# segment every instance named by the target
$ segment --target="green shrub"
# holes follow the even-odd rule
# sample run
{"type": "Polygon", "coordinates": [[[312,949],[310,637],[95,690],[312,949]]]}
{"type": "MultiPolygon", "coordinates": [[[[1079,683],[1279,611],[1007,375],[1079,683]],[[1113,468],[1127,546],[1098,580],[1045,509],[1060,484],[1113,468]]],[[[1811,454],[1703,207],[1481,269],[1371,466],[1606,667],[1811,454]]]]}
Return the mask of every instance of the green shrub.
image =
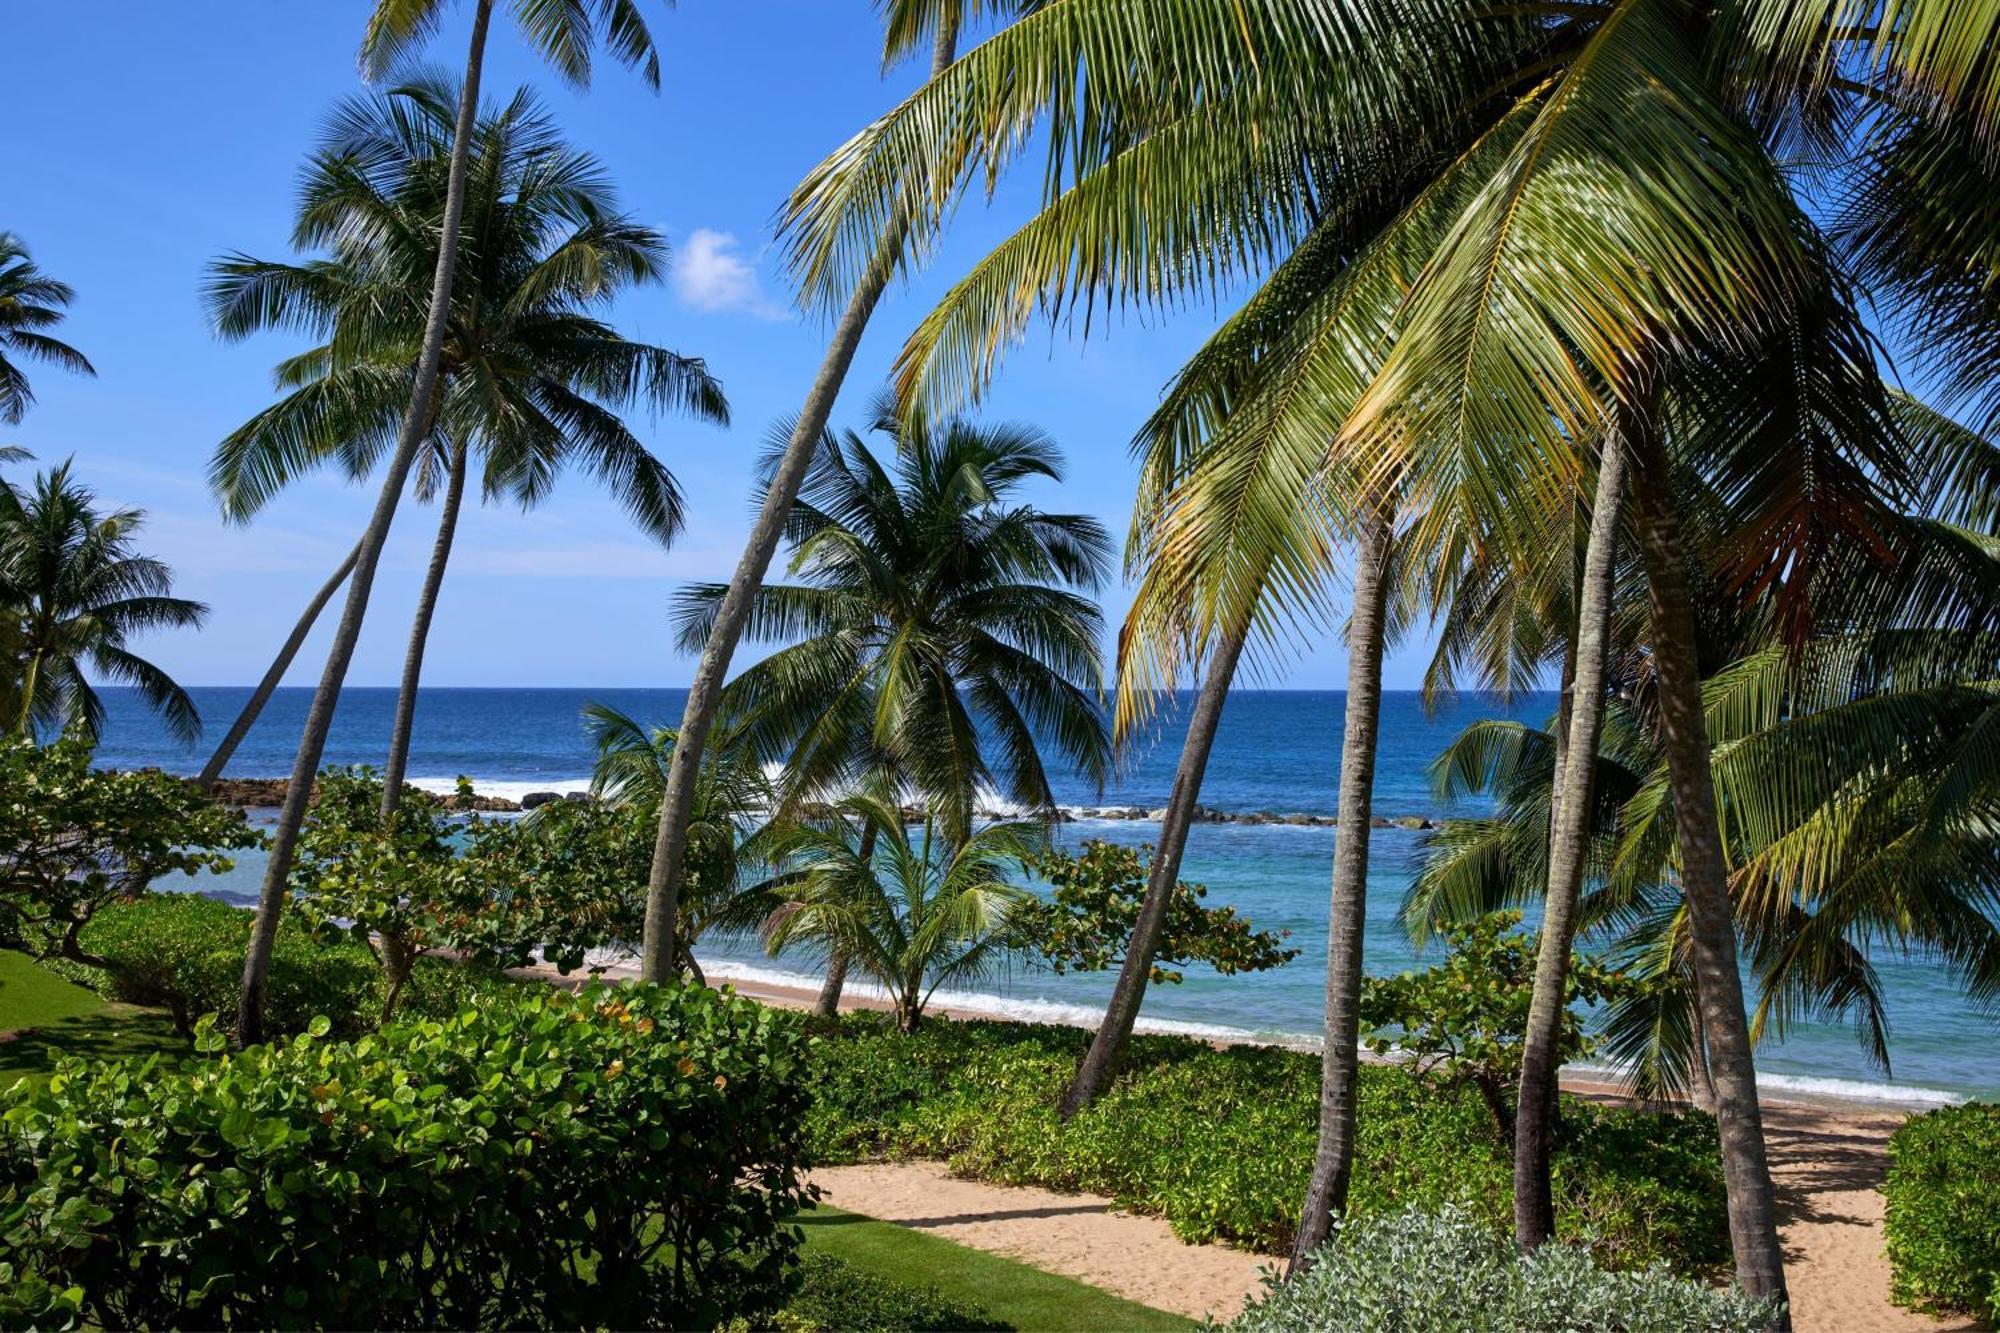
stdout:
{"type": "MultiPolygon", "coordinates": [[[[197,894],[159,893],[109,904],[99,910],[80,936],[85,948],[118,964],[111,970],[58,961],[49,967],[118,1001],[167,1009],[179,1030],[190,1034],[197,1020],[212,1013],[225,1031],[233,1030],[251,918],[250,912],[197,894]]],[[[303,1032],[314,1017],[327,1016],[335,1036],[355,1036],[372,1029],[382,1006],[383,973],[366,948],[349,938],[318,939],[294,923],[278,932],[266,997],[266,1024],[274,1035],[303,1032]]],[[[421,958],[407,985],[404,1002],[413,1012],[437,1016],[454,1012],[474,994],[499,984],[493,977],[442,959],[421,958]]]]}
{"type": "Polygon", "coordinates": [[[1890,1165],[1884,1189],[1886,1200],[1885,1241],[1892,1268],[1891,1295],[1898,1304],[1934,1312],[1965,1312],[2000,1322],[2000,1105],[1976,1103],[1937,1110],[1908,1119],[1893,1135],[1889,1145],[1890,1165]]]}
{"type": "MultiPolygon", "coordinates": [[[[1316,1142],[1319,1061],[1311,1055],[1257,1046],[1220,1050],[1183,1038],[1138,1037],[1107,1094],[1065,1125],[1054,1108],[1090,1034],[1078,1030],[1013,1024],[937,1022],[911,1037],[884,1032],[874,1018],[853,1016],[815,1050],[814,1100],[807,1124],[816,1157],[831,1161],[914,1157],[946,1159],[954,1170],[980,1178],[1107,1194],[1128,1210],[1162,1216],[1189,1242],[1221,1240],[1277,1254],[1288,1250],[1316,1142]]],[[[1726,1212],[1713,1121],[1699,1114],[1654,1115],[1565,1099],[1554,1163],[1559,1235],[1589,1240],[1600,1263],[1623,1269],[1662,1261],[1687,1271],[1710,1272],[1728,1259],[1726,1212]]],[[[1399,1067],[1369,1065],[1362,1070],[1358,1162],[1349,1205],[1358,1215],[1459,1201],[1501,1233],[1510,1223],[1511,1173],[1505,1147],[1495,1141],[1484,1104],[1470,1087],[1427,1088],[1399,1067]]]]}
{"type": "Polygon", "coordinates": [[[803,1261],[799,1291],[772,1324],[783,1333],[978,1333],[1009,1328],[981,1307],[953,1301],[933,1287],[921,1287],[866,1272],[830,1255],[810,1254],[803,1261]]]}
{"type": "MultiPolygon", "coordinates": [[[[38,1290],[76,1291],[86,1320],[105,1327],[710,1327],[735,1313],[756,1319],[780,1307],[793,1285],[801,1204],[807,1039],[795,1017],[699,988],[597,987],[578,993],[524,986],[488,998],[447,1021],[408,1022],[346,1044],[313,1033],[163,1074],[149,1063],[66,1061],[45,1086],[8,1093],[0,1123],[0,1259],[38,1290]]],[[[219,1034],[204,1026],[204,1047],[220,1047],[219,1034]]]]}
{"type": "Polygon", "coordinates": [[[1349,1222],[1317,1254],[1313,1266],[1290,1282],[1274,1283],[1228,1327],[1236,1333],[1286,1333],[1330,1328],[1352,1333],[1531,1333],[1555,1328],[1580,1333],[1681,1333],[1764,1329],[1774,1326],[1773,1310],[1732,1290],[1716,1290],[1658,1267],[1618,1273],[1600,1268],[1585,1250],[1554,1243],[1524,1257],[1477,1216],[1448,1205],[1434,1211],[1407,1209],[1349,1222]]]}

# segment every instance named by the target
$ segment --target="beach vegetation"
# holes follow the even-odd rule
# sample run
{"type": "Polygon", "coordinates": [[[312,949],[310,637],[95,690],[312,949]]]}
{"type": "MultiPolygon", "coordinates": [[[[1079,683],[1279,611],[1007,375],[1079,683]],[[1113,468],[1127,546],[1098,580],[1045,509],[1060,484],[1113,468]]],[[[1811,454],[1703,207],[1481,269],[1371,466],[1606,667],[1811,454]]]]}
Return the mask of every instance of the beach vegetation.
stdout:
{"type": "MultiPolygon", "coordinates": [[[[251,924],[249,911],[195,892],[160,892],[107,904],[79,934],[84,954],[104,960],[101,966],[57,959],[44,965],[118,1003],[164,1009],[177,1033],[190,1038],[198,1021],[210,1015],[225,1033],[233,1022],[243,954],[251,924]]],[[[300,929],[284,933],[276,945],[267,999],[269,1026],[274,1036],[285,1037],[305,1031],[316,1017],[327,1017],[335,1037],[356,1037],[374,1029],[381,1019],[388,984],[378,957],[345,931],[321,935],[300,929]]],[[[415,959],[395,1008],[401,1013],[433,1017],[449,1016],[477,994],[513,983],[486,969],[462,965],[445,957],[426,956],[415,959]]]]}
{"type": "Polygon", "coordinates": [[[75,477],[68,460],[19,487],[0,481],[0,725],[23,737],[64,731],[94,742],[106,716],[98,687],[106,682],[131,687],[176,740],[191,741],[200,733],[200,719],[188,694],[163,669],[132,650],[133,637],[168,629],[200,627],[208,611],[202,603],[174,596],[172,570],[139,550],[136,539],[147,517],[140,509],[102,509],[94,492],[75,477]]]}
{"type": "Polygon", "coordinates": [[[1973,1103],[1926,1112],[1905,1121],[1889,1139],[1889,1170],[1883,1188],[1886,1205],[1884,1240],[1891,1267],[1891,1296],[1900,1305],[1934,1313],[1963,1313],[2000,1323],[2000,1104],[1973,1103]]]}
{"type": "Polygon", "coordinates": [[[1453,1204],[1431,1210],[1407,1209],[1345,1218],[1303,1274],[1272,1284],[1227,1326],[1235,1333],[1298,1333],[1315,1328],[1347,1333],[1532,1333],[1557,1328],[1580,1333],[1754,1333],[1781,1326],[1774,1306],[1658,1266],[1625,1271],[1602,1268],[1585,1248],[1554,1243],[1523,1254],[1476,1215],[1453,1204]]]}
{"type": "MultiPolygon", "coordinates": [[[[807,1131],[816,1161],[932,1160],[974,1179],[1104,1194],[1129,1211],[1162,1217],[1188,1243],[1223,1242],[1282,1256],[1293,1243],[1317,1131],[1320,1062],[1315,1054],[1261,1046],[1222,1047],[1183,1037],[1138,1036],[1102,1097],[1065,1120],[1057,1101],[1091,1035],[1084,1030],[1020,1023],[929,1021],[914,1036],[885,1030],[875,1015],[849,1015],[816,1049],[807,1131]]],[[[1621,1270],[1661,1262],[1688,1274],[1709,1275],[1729,1259],[1727,1221],[1713,1120],[1698,1112],[1651,1113],[1565,1098],[1555,1158],[1558,1236],[1589,1247],[1600,1263],[1621,1270]]],[[[1362,1065],[1360,1135],[1350,1213],[1358,1215],[1458,1202],[1501,1237],[1511,1218],[1511,1160],[1480,1097],[1467,1085],[1425,1084],[1404,1067],[1362,1065]]]]}
{"type": "Polygon", "coordinates": [[[22,362],[30,359],[81,375],[94,376],[95,370],[83,354],[48,331],[61,324],[75,295],[73,289],[36,266],[22,238],[12,232],[0,232],[0,424],[18,425],[35,399],[22,362]]]}
{"type": "MultiPolygon", "coordinates": [[[[351,1043],[331,1038],[322,1019],[301,1036],[169,1070],[153,1062],[64,1062],[45,1083],[18,1085],[0,1105],[0,1240],[11,1277],[2,1294],[9,1322],[41,1322],[65,1304],[77,1319],[100,1327],[588,1327],[713,1327],[737,1314],[756,1322],[781,1306],[796,1284],[799,1236],[792,1219],[810,1196],[802,1175],[808,1042],[796,1017],[707,990],[593,986],[577,995],[554,987],[516,987],[485,997],[443,1020],[400,1023],[351,1043]]],[[[219,1054],[223,1039],[204,1023],[200,1045],[219,1054]]]]}
{"type": "Polygon", "coordinates": [[[1027,865],[1047,848],[1043,826],[1028,821],[980,825],[961,839],[940,833],[932,817],[913,828],[893,794],[880,783],[836,803],[832,818],[793,825],[778,842],[777,858],[787,871],[778,902],[760,929],[772,953],[802,943],[845,957],[886,990],[898,1030],[916,1032],[933,993],[946,984],[968,984],[1005,966],[1011,949],[1013,916],[1029,894],[1019,883],[1027,865]]]}
{"type": "MultiPolygon", "coordinates": [[[[1142,906],[1151,848],[1126,846],[1102,840],[1086,840],[1075,854],[1054,849],[1035,862],[1033,869],[1048,891],[1022,903],[1013,916],[1015,946],[1055,973],[1100,971],[1124,965],[1142,906]]],[[[1282,967],[1300,952],[1283,944],[1289,932],[1260,930],[1231,906],[1205,906],[1206,887],[1184,882],[1176,885],[1150,963],[1149,984],[1180,984],[1181,968],[1198,963],[1224,976],[1282,967]]]]}
{"type": "MultiPolygon", "coordinates": [[[[856,1267],[829,1254],[808,1251],[801,1264],[798,1290],[779,1313],[755,1326],[776,1333],[977,1333],[1014,1328],[1012,1324],[999,1321],[978,1304],[950,1299],[933,1283],[904,1281],[856,1267]]],[[[739,1316],[725,1326],[721,1333],[753,1333],[751,1322],[739,1316]]]]}
{"type": "MultiPolygon", "coordinates": [[[[1535,933],[1518,931],[1520,912],[1498,912],[1443,931],[1444,959],[1427,969],[1365,978],[1359,1004],[1367,1049],[1400,1062],[1420,1083],[1472,1086],[1489,1111],[1499,1138],[1511,1148],[1514,1135],[1514,1093],[1519,1080],[1533,995],[1539,940],[1535,933]]],[[[1573,954],[1569,957],[1560,1051],[1563,1064],[1587,1058],[1597,1046],[1575,1004],[1598,1005],[1632,991],[1638,983],[1593,959],[1573,954]]]]}
{"type": "Polygon", "coordinates": [[[0,942],[41,959],[59,959],[116,973],[144,961],[110,957],[94,950],[90,930],[98,916],[121,902],[147,896],[150,886],[162,876],[218,874],[233,867],[230,853],[259,846],[263,838],[240,817],[174,777],[156,771],[116,772],[92,768],[93,746],[73,735],[41,747],[19,734],[0,737],[0,942]]]}

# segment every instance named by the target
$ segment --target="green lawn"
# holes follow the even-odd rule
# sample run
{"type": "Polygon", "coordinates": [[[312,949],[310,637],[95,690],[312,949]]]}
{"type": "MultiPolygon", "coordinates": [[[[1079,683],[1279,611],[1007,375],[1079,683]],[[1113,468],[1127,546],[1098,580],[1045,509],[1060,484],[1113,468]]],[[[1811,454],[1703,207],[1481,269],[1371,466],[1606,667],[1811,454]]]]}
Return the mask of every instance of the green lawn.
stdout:
{"type": "Polygon", "coordinates": [[[932,1286],[954,1300],[975,1304],[1016,1329],[1047,1333],[1108,1333],[1112,1331],[1187,1330],[1195,1326],[1191,1320],[1126,1300],[1080,1282],[934,1236],[822,1205],[801,1217],[809,1249],[837,1257],[859,1269],[921,1287],[932,1286]]]}
{"type": "Polygon", "coordinates": [[[17,951],[0,950],[0,1034],[14,1034],[0,1043],[0,1089],[13,1084],[20,1075],[44,1075],[62,1055],[102,1058],[163,1052],[177,1057],[190,1049],[162,1012],[106,1002],[93,992],[57,977],[17,951]]]}

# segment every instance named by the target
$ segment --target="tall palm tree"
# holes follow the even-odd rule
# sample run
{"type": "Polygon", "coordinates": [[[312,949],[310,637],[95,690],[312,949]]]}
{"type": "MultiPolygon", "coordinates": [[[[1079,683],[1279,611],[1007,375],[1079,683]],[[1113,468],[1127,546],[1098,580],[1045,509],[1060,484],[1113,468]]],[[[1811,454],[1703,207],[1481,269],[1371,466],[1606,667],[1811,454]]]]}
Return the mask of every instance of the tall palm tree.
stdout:
{"type": "Polygon", "coordinates": [[[889,992],[897,1024],[905,1032],[917,1030],[931,994],[942,984],[974,980],[1004,960],[1013,910],[1028,894],[1013,880],[1047,843],[1043,826],[1027,822],[987,824],[960,840],[935,838],[935,820],[926,819],[914,835],[893,792],[879,786],[839,801],[832,823],[797,825],[780,846],[795,881],[763,929],[773,953],[798,940],[811,939],[850,958],[889,992]],[[872,854],[863,857],[856,847],[870,830],[872,854]]]}
{"type": "Polygon", "coordinates": [[[64,308],[74,299],[73,289],[43,273],[32,260],[21,238],[10,232],[0,231],[0,424],[17,425],[35,399],[26,376],[16,359],[29,358],[92,377],[96,372],[87,359],[74,348],[46,332],[65,318],[64,308]]]}
{"type": "MultiPolygon", "coordinates": [[[[758,516],[701,652],[678,733],[680,744],[663,803],[649,893],[642,977],[664,981],[672,967],[675,918],[687,824],[703,749],[716,717],[733,654],[752,615],[756,595],[782,539],[789,509],[801,486],[868,323],[893,274],[905,263],[905,224],[899,212],[887,219],[881,236],[870,239],[857,281],[846,298],[823,301],[824,311],[840,310],[824,358],[768,481],[758,516]]],[[[885,16],[885,65],[930,43],[932,80],[953,63],[962,28],[984,13],[1006,16],[1040,10],[1049,0],[881,0],[885,16]]]]}
{"type": "MultiPolygon", "coordinates": [[[[361,630],[377,566],[404,486],[431,421],[450,306],[484,58],[495,0],[474,0],[467,58],[451,140],[444,212],[416,367],[393,454],[349,576],[347,597],[305,725],[276,828],[246,958],[239,1006],[238,1041],[246,1045],[262,1040],[264,991],[290,867],[337,700],[361,630]]],[[[573,84],[587,84],[593,45],[600,35],[614,54],[658,87],[658,59],[637,0],[586,0],[560,5],[511,0],[511,7],[526,38],[573,84]]],[[[377,0],[363,37],[362,70],[373,77],[387,70],[441,25],[446,0],[377,0]]],[[[301,248],[312,248],[333,238],[306,227],[294,236],[301,248]]]]}
{"type": "Polygon", "coordinates": [[[94,493],[73,478],[67,460],[20,489],[0,484],[0,701],[11,729],[31,738],[40,727],[96,738],[104,721],[104,706],[89,676],[132,685],[178,740],[191,741],[200,733],[200,718],[186,692],[158,667],[131,651],[129,637],[163,629],[200,626],[207,613],[204,604],[172,596],[172,573],[163,563],[135,551],[134,539],[145,521],[142,510],[99,511],[94,493]]]}
{"type": "MultiPolygon", "coordinates": [[[[1046,512],[1015,497],[1024,482],[1063,476],[1056,447],[1033,428],[952,421],[921,429],[902,426],[881,402],[873,428],[896,447],[887,463],[858,434],[826,435],[791,510],[792,569],[801,582],[760,586],[746,628],[752,638],[791,642],[732,681],[723,697],[759,756],[785,762],[793,801],[886,773],[933,811],[947,845],[970,836],[978,789],[988,785],[1038,818],[1053,818],[1055,801],[1042,751],[1051,746],[1088,779],[1101,784],[1109,772],[1109,750],[1095,696],[1101,680],[1101,617],[1086,595],[1100,584],[1108,566],[1109,536],[1090,516],[1046,512]]],[[[680,643],[692,649],[706,640],[729,590],[724,584],[691,585],[679,598],[680,643]]],[[[830,977],[840,975],[842,955],[834,952],[830,977]]]]}
{"type": "MultiPolygon", "coordinates": [[[[1247,430],[1335,440],[1418,492],[1453,484],[1491,508],[1510,489],[1552,506],[1577,484],[1577,448],[1657,375],[1656,350],[1724,336],[1781,307],[1804,268],[1791,205],[1759,135],[1825,145],[1829,128],[1866,121],[1838,104],[1901,88],[1926,112],[1960,118],[1990,139],[2000,100],[1987,60],[1997,20],[1992,7],[1913,0],[1880,24],[1857,24],[1840,4],[1739,0],[1691,14],[1675,0],[1625,0],[1586,11],[1419,0],[1329,8],[1308,0],[1265,0],[1211,8],[1058,0],[983,46],[837,152],[796,194],[788,231],[808,288],[826,298],[848,287],[891,216],[926,243],[972,170],[992,180],[1051,117],[1050,193],[1043,212],[960,284],[906,346],[899,381],[912,407],[940,407],[980,388],[1026,319],[1096,300],[1166,305],[1319,249],[1321,300],[1299,299],[1268,332],[1272,388],[1247,430]],[[1362,402],[1309,390],[1353,363],[1339,296],[1374,241],[1444,219],[1444,234],[1412,271],[1393,350],[1362,402]],[[1439,190],[1466,177],[1479,189],[1439,190]]],[[[1755,1102],[1738,1080],[1720,1101],[1739,1278],[1755,1293],[1781,1297],[1782,1277],[1755,1102]]],[[[1677,726],[1689,840],[1710,843],[1713,818],[1694,798],[1702,739],[1677,726]]],[[[1672,507],[1641,502],[1658,519],[1641,536],[1657,557],[1676,544],[1672,507]]],[[[1739,1046],[1744,1023],[1723,998],[1709,1011],[1725,1046],[1739,1046]]],[[[1686,628],[1679,591],[1663,583],[1663,634],[1686,628]]],[[[1662,664],[1685,702],[1691,658],[1670,649],[1662,664]]],[[[1714,876],[1686,880],[1710,922],[1718,917],[1714,876]]],[[[1727,988],[1721,938],[1703,959],[1727,988]]],[[[1456,521],[1425,502],[1426,524],[1456,521]]],[[[1232,417],[1253,398],[1224,395],[1232,417]]]]}
{"type": "MultiPolygon", "coordinates": [[[[727,401],[700,361],[626,339],[593,314],[626,287],[662,279],[668,252],[663,238],[617,214],[615,196],[593,156],[568,147],[525,89],[480,121],[469,174],[465,234],[440,369],[440,400],[418,464],[416,491],[424,499],[442,489],[438,534],[417,606],[384,776],[383,806],[393,808],[402,788],[423,652],[473,456],[480,458],[483,495],[537,504],[565,463],[585,465],[609,486],[644,530],[665,544],[683,522],[676,481],[622,422],[616,410],[642,402],[727,424],[727,401]]],[[[450,136],[455,89],[433,78],[344,104],[333,119],[332,141],[309,168],[303,194],[314,212],[371,221],[330,258],[299,264],[230,256],[212,266],[207,292],[216,329],[232,339],[273,327],[306,329],[326,341],[281,366],[278,378],[292,391],[223,440],[210,472],[226,516],[247,522],[284,483],[323,461],[337,459],[353,476],[366,475],[391,442],[410,377],[409,355],[421,326],[421,279],[432,265],[444,189],[435,167],[450,136]]],[[[265,690],[251,698],[231,735],[238,739],[269,695],[265,690]]],[[[228,755],[220,749],[210,765],[217,773],[228,755]]],[[[303,619],[288,648],[311,623],[303,619]]]]}

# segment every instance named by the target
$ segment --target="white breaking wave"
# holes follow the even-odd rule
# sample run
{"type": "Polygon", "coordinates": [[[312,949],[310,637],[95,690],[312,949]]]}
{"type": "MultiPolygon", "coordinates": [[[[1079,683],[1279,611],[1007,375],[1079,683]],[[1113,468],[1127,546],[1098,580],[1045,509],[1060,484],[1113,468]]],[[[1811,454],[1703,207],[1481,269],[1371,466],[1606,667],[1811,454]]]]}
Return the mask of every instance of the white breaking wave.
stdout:
{"type": "MultiPolygon", "coordinates": [[[[563,796],[571,792],[588,793],[591,779],[587,775],[573,778],[495,781],[472,778],[473,791],[479,796],[500,798],[517,801],[532,792],[553,792],[563,796]]],[[[408,778],[408,786],[439,795],[451,795],[457,791],[458,777],[425,776],[408,778]]]]}

